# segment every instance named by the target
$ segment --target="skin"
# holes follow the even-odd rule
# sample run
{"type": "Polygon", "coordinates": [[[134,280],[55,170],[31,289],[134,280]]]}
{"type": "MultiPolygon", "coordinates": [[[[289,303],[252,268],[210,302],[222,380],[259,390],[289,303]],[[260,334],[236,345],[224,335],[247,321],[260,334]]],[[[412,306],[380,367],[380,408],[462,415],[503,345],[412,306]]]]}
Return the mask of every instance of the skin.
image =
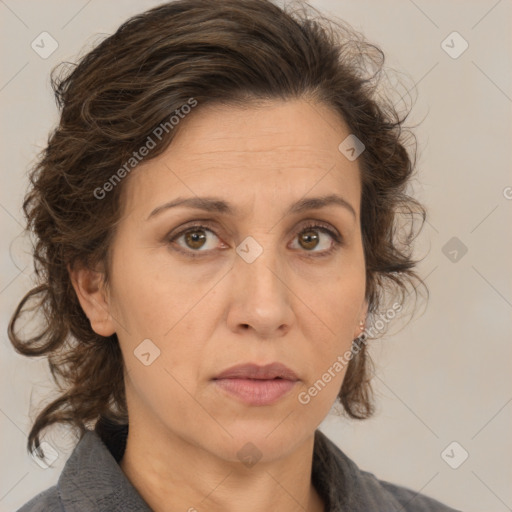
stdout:
{"type": "Polygon", "coordinates": [[[199,107],[183,121],[173,142],[162,155],[139,165],[123,184],[123,214],[113,242],[110,284],[103,285],[101,268],[72,270],[72,283],[94,331],[105,337],[117,333],[125,364],[125,380],[130,429],[121,469],[154,511],[208,511],[287,512],[324,510],[324,505],[310,479],[315,430],[326,417],[339,392],[346,368],[339,372],[308,404],[299,403],[298,394],[314,385],[361,332],[359,321],[366,319],[365,265],[360,226],[360,201],[361,189],[358,162],[346,159],[337,146],[351,133],[341,118],[325,105],[301,100],[275,101],[243,108],[223,105],[199,107]],[[233,365],[252,361],[261,365],[276,361],[287,364],[301,379],[292,391],[272,405],[250,406],[223,392],[211,379],[233,365]],[[237,216],[182,207],[165,210],[146,221],[150,213],[157,207],[178,197],[217,196],[241,209],[237,216]],[[341,195],[355,209],[355,217],[347,209],[334,205],[285,216],[286,207],[303,198],[333,194],[341,195]],[[316,230],[313,242],[300,234],[309,219],[341,233],[345,243],[323,258],[316,256],[332,247],[334,240],[329,234],[316,230]],[[193,231],[207,240],[198,242],[184,236],[170,243],[170,237],[198,219],[211,221],[207,229],[193,231]],[[160,355],[147,367],[133,353],[145,338],[160,349],[160,355]],[[250,235],[263,249],[263,253],[249,264],[235,250],[250,235]],[[236,453],[249,441],[261,452],[261,459],[251,468],[241,463],[236,453]],[[187,257],[186,252],[201,252],[198,258],[187,257]]]}

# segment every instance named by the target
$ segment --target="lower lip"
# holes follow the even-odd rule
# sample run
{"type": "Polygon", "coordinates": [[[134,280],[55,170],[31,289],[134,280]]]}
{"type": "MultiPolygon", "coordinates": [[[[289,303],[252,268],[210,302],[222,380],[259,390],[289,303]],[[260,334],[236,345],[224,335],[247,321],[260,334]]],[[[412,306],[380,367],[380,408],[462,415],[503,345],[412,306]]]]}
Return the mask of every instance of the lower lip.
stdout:
{"type": "Polygon", "coordinates": [[[295,386],[296,382],[284,379],[261,380],[251,379],[225,378],[227,379],[219,379],[213,380],[217,385],[230,394],[236,397],[247,404],[257,406],[273,404],[289,392],[295,386]]]}

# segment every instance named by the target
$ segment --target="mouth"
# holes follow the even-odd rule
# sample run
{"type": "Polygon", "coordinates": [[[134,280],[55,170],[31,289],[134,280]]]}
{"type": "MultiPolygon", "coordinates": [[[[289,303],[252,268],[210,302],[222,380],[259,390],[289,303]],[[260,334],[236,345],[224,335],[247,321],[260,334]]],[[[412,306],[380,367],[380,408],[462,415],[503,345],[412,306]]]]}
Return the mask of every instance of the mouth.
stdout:
{"type": "Polygon", "coordinates": [[[229,396],[249,405],[256,406],[270,405],[275,403],[285,396],[295,387],[299,380],[296,374],[291,369],[280,363],[274,363],[264,366],[260,366],[250,363],[232,367],[224,371],[217,376],[213,380],[217,387],[229,396]]]}
{"type": "Polygon", "coordinates": [[[295,372],[282,363],[276,362],[262,366],[252,363],[243,364],[231,367],[217,375],[213,380],[230,378],[239,379],[266,380],[279,379],[293,381],[299,380],[295,372]]]}
{"type": "Polygon", "coordinates": [[[297,382],[279,378],[271,379],[247,379],[228,378],[224,379],[215,379],[214,382],[224,392],[248,405],[257,406],[270,405],[275,403],[289,393],[295,386],[297,382]]]}

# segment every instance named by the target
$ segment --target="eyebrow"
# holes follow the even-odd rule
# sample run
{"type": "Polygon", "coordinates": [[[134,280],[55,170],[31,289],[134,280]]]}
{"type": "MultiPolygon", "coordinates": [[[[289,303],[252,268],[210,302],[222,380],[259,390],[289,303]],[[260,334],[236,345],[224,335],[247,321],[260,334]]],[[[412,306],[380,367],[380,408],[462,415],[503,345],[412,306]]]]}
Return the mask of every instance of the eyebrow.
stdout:
{"type": "MultiPolygon", "coordinates": [[[[150,213],[146,220],[151,219],[163,211],[180,206],[198,209],[209,212],[213,212],[225,214],[233,216],[240,216],[240,210],[236,207],[220,198],[214,197],[193,197],[185,198],[179,197],[171,201],[157,207],[150,213]]],[[[335,205],[343,208],[350,212],[355,219],[356,213],[352,205],[341,196],[334,194],[329,195],[309,198],[304,198],[291,205],[285,213],[285,215],[294,214],[335,205]]]]}

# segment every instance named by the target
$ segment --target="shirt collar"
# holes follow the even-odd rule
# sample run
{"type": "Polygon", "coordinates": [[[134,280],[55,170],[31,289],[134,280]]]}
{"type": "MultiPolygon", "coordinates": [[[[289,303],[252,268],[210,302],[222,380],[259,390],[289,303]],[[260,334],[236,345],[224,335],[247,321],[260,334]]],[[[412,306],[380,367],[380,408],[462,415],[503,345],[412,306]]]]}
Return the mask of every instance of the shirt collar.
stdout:
{"type": "MultiPolygon", "coordinates": [[[[111,512],[152,512],[149,507],[125,475],[109,447],[115,448],[115,443],[109,442],[107,447],[95,431],[89,430],[84,434],[67,461],[63,469],[57,485],[64,510],[68,512],[81,512],[85,510],[107,510],[111,512]]],[[[121,436],[124,431],[120,431],[121,436]]]]}
{"type": "Polygon", "coordinates": [[[400,504],[387,490],[383,488],[380,482],[373,474],[360,470],[356,464],[335,444],[320,431],[316,429],[312,471],[312,481],[326,505],[326,512],[403,512],[403,508],[400,504]]]}
{"type": "MultiPolygon", "coordinates": [[[[119,465],[125,449],[128,426],[118,427],[104,442],[95,431],[89,430],[84,434],[67,461],[58,482],[58,489],[65,512],[80,512],[87,509],[93,510],[107,510],[111,512],[151,512],[151,509],[125,475],[119,465]]],[[[326,505],[326,512],[398,512],[402,509],[399,504],[380,484],[374,475],[360,470],[341,450],[320,431],[316,429],[312,470],[312,482],[326,505]]]]}

